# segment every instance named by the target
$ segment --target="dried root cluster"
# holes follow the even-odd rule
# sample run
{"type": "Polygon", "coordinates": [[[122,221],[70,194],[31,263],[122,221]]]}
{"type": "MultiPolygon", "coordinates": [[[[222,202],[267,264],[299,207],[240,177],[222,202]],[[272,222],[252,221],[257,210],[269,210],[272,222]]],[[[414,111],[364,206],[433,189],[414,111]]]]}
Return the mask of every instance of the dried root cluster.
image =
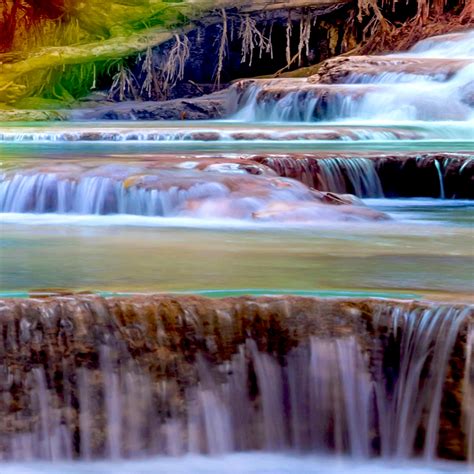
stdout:
{"type": "MultiPolygon", "coordinates": [[[[187,33],[175,34],[170,43],[154,48],[148,47],[145,52],[137,56],[136,61],[139,66],[139,72],[134,74],[131,68],[119,62],[109,93],[109,99],[121,100],[142,98],[149,99],[163,99],[169,96],[171,89],[184,79],[186,66],[191,54],[191,42],[187,33]]],[[[220,89],[226,65],[229,58],[229,49],[232,42],[238,41],[241,49],[241,63],[251,67],[257,58],[274,59],[274,47],[273,28],[275,19],[270,11],[262,21],[249,14],[230,14],[223,8],[216,12],[219,18],[217,24],[218,33],[213,50],[214,57],[209,59],[215,63],[214,78],[215,89],[220,89]]],[[[310,40],[317,21],[317,14],[310,8],[302,11],[289,11],[286,23],[286,65],[282,71],[294,65],[301,66],[310,56],[310,40]]],[[[200,26],[198,30],[198,40],[202,38],[206,26],[200,26]]]]}
{"type": "MultiPolygon", "coordinates": [[[[279,35],[283,29],[286,65],[274,74],[312,63],[311,41],[317,29],[327,29],[329,43],[339,41],[322,18],[318,25],[319,17],[327,13],[310,7],[289,9],[286,18],[280,15],[277,19],[272,11],[263,12],[258,15],[237,12],[223,8],[215,10],[213,20],[198,26],[198,38],[204,37],[207,26],[214,25],[218,32],[208,61],[214,62],[214,85],[218,90],[225,81],[224,75],[230,56],[230,48],[238,44],[240,48],[241,62],[249,68],[256,64],[256,59],[273,60],[277,40],[280,48],[283,38],[274,38],[274,24],[280,22],[279,35]]],[[[352,31],[354,37],[360,36],[358,46],[345,44],[347,35],[344,35],[342,49],[353,53],[362,54],[405,49],[424,37],[446,32],[473,21],[473,0],[414,0],[415,14],[407,19],[406,14],[396,0],[358,0],[356,10],[350,13],[344,28],[352,31]]],[[[142,68],[137,82],[130,70],[120,69],[114,77],[111,95],[122,101],[124,94],[130,98],[162,99],[168,97],[171,89],[184,79],[187,63],[191,55],[191,42],[186,33],[175,34],[172,43],[148,50],[137,58],[142,68]]],[[[406,0],[407,9],[411,1],[406,0]]]]}
{"type": "MultiPolygon", "coordinates": [[[[401,9],[403,5],[396,0],[358,0],[358,13],[357,22],[364,25],[362,42],[353,53],[358,54],[368,54],[392,50],[401,51],[407,49],[420,40],[430,36],[448,33],[457,29],[462,26],[474,25],[474,2],[470,0],[414,0],[415,14],[407,18],[402,16],[397,15],[397,8],[401,9]],[[387,18],[393,17],[394,21],[387,18]],[[397,16],[401,18],[397,22],[397,16]]],[[[406,5],[409,6],[410,1],[406,0],[406,5]]]]}

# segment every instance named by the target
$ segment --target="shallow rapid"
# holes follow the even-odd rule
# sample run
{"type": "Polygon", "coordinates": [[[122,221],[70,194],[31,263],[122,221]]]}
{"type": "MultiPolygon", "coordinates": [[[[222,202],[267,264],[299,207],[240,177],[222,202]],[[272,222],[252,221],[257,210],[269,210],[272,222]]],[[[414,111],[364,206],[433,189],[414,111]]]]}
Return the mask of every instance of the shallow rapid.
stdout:
{"type": "Polygon", "coordinates": [[[473,94],[474,54],[472,48],[474,34],[472,30],[467,32],[433,38],[421,42],[406,53],[378,56],[333,59],[323,66],[317,75],[307,79],[294,80],[280,79],[261,81],[249,81],[239,93],[239,107],[233,118],[244,121],[339,121],[343,125],[345,120],[388,124],[400,121],[452,121],[464,123],[472,140],[474,130],[473,94]]]}

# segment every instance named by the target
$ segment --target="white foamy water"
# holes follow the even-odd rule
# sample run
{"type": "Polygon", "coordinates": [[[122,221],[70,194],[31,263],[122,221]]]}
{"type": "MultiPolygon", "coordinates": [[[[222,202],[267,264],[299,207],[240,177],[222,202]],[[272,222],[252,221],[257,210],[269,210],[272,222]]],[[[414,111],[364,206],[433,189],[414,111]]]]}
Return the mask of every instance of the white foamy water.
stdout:
{"type": "MultiPolygon", "coordinates": [[[[61,165],[31,169],[5,174],[0,181],[0,212],[20,214],[43,214],[112,215],[160,216],[166,218],[194,218],[206,221],[223,219],[252,220],[257,222],[274,221],[284,222],[351,221],[378,219],[385,216],[372,212],[363,206],[346,204],[341,206],[329,205],[324,202],[322,195],[296,180],[277,177],[273,170],[263,166],[253,165],[261,175],[248,174],[243,168],[240,173],[238,164],[211,164],[205,170],[187,169],[189,162],[184,162],[184,167],[178,164],[175,168],[156,169],[130,165],[111,164],[95,167],[61,165]]],[[[383,193],[371,160],[362,160],[362,164],[350,163],[348,171],[355,193],[361,196],[381,196],[383,193]]],[[[344,180],[335,163],[328,159],[324,175],[326,190],[345,191],[344,180]]]]}
{"type": "Polygon", "coordinates": [[[296,456],[281,454],[251,453],[242,453],[215,457],[193,456],[187,456],[180,458],[154,458],[140,461],[55,463],[42,463],[2,464],[1,469],[2,474],[162,474],[298,474],[445,474],[466,474],[470,472],[470,467],[460,464],[439,462],[430,464],[414,462],[390,462],[384,461],[362,462],[352,459],[309,456],[296,456]]]}
{"type": "Polygon", "coordinates": [[[406,54],[410,56],[414,56],[432,58],[445,58],[470,59],[474,58],[474,30],[460,33],[454,33],[427,39],[421,41],[411,48],[406,54]]]}
{"type": "MultiPolygon", "coordinates": [[[[401,80],[395,78],[393,83],[387,87],[383,87],[378,91],[370,92],[363,95],[362,99],[353,100],[349,97],[344,100],[339,113],[343,117],[357,117],[363,119],[375,119],[388,116],[393,120],[467,120],[471,127],[474,126],[472,105],[468,96],[474,89],[472,82],[474,75],[474,62],[461,70],[452,78],[444,82],[434,82],[423,77],[413,76],[412,80],[404,78],[404,74],[399,75],[401,80]],[[449,107],[446,107],[446,100],[449,100],[449,107]]],[[[358,80],[363,83],[383,84],[387,80],[386,76],[381,78],[375,76],[368,79],[358,80]]]]}
{"type": "Polygon", "coordinates": [[[122,214],[99,215],[89,214],[33,213],[18,213],[12,212],[0,213],[0,223],[6,225],[96,227],[134,227],[167,228],[224,229],[244,230],[333,228],[341,230],[345,228],[351,229],[356,222],[360,229],[366,228],[374,231],[384,229],[395,231],[400,224],[410,224],[416,227],[403,227],[400,233],[428,233],[433,232],[425,226],[429,224],[438,227],[469,225],[465,222],[457,222],[458,217],[453,213],[464,214],[468,217],[474,208],[474,200],[458,200],[422,199],[412,198],[410,199],[364,199],[363,202],[368,206],[386,213],[392,219],[379,222],[373,222],[361,219],[358,223],[354,220],[348,223],[346,219],[337,219],[337,213],[322,215],[317,220],[280,222],[276,220],[259,221],[254,219],[239,219],[210,217],[206,218],[192,217],[168,217],[122,214]]]}
{"type": "MultiPolygon", "coordinates": [[[[423,140],[437,138],[466,138],[466,134],[470,129],[462,124],[440,123],[434,129],[432,123],[418,124],[418,129],[410,129],[410,122],[389,123],[385,126],[378,123],[353,123],[347,126],[328,122],[317,127],[301,126],[297,127],[274,123],[270,125],[262,124],[258,128],[245,126],[231,121],[207,122],[206,128],[197,123],[175,124],[175,126],[145,122],[134,123],[125,125],[123,122],[101,123],[92,123],[42,124],[28,127],[6,124],[0,130],[0,143],[27,143],[44,144],[60,142],[75,143],[80,142],[129,144],[156,143],[156,149],[175,150],[178,143],[182,147],[220,147],[229,142],[236,146],[254,146],[259,143],[270,145],[274,143],[297,143],[302,141],[316,143],[331,141],[342,142],[413,140],[423,140]]],[[[273,110],[271,103],[264,111],[254,110],[254,104],[249,104],[249,113],[260,118],[259,114],[268,113],[270,121],[310,121],[311,117],[302,117],[300,112],[306,110],[305,106],[296,106],[289,94],[285,99],[277,103],[273,110]]]]}
{"type": "MultiPolygon", "coordinates": [[[[388,119],[395,121],[403,120],[418,121],[439,121],[443,120],[466,121],[472,131],[468,135],[472,136],[474,114],[472,98],[474,91],[474,50],[473,46],[474,30],[469,32],[443,36],[422,41],[409,51],[405,53],[384,56],[393,59],[434,60],[431,69],[425,64],[417,65],[416,61],[404,72],[395,72],[369,73],[350,73],[342,84],[307,86],[302,82],[301,91],[280,92],[278,99],[272,99],[272,95],[264,94],[264,88],[257,82],[249,87],[240,98],[240,108],[235,116],[236,120],[251,121],[315,121],[356,119],[369,120],[388,119]],[[447,68],[446,62],[457,59],[461,61],[453,69],[447,68]],[[449,107],[445,106],[449,100],[449,107]]],[[[277,91],[279,82],[275,79],[274,84],[277,91]]]]}

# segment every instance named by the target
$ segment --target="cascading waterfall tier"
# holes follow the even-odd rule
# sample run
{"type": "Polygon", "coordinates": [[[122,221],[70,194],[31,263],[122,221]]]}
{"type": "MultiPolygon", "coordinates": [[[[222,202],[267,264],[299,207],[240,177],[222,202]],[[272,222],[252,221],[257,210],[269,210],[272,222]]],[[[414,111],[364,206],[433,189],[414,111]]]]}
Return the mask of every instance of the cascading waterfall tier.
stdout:
{"type": "Polygon", "coordinates": [[[474,30],[454,36],[449,35],[421,42],[410,51],[396,55],[360,57],[340,57],[328,60],[320,67],[317,74],[307,79],[282,79],[242,81],[233,86],[237,96],[238,110],[234,117],[238,120],[251,121],[319,121],[345,119],[368,120],[383,120],[466,121],[469,125],[474,119],[473,85],[474,57],[472,46],[474,39],[474,30]]]}
{"type": "Polygon", "coordinates": [[[280,176],[296,179],[315,189],[339,193],[350,193],[360,197],[424,197],[462,199],[474,199],[474,154],[465,153],[408,153],[404,154],[390,153],[353,153],[349,154],[337,153],[294,153],[292,154],[271,154],[246,157],[274,170],[280,176]]]}
{"type": "Polygon", "coordinates": [[[382,456],[466,459],[471,454],[473,414],[468,402],[472,389],[472,363],[464,358],[464,351],[472,351],[472,329],[474,310],[471,306],[375,300],[325,300],[295,297],[237,298],[213,300],[197,297],[142,296],[106,299],[84,295],[43,299],[3,300],[0,304],[0,398],[0,457],[4,459],[119,458],[152,454],[217,453],[247,450],[290,450],[348,454],[362,458],[382,456]]]}
{"type": "Polygon", "coordinates": [[[159,142],[164,145],[168,142],[178,143],[185,145],[189,142],[217,143],[236,142],[258,142],[301,141],[360,141],[369,139],[374,140],[395,140],[399,139],[414,140],[426,138],[427,134],[423,131],[389,127],[343,126],[333,126],[314,128],[301,128],[297,130],[283,126],[279,127],[263,127],[249,129],[230,123],[222,122],[211,127],[187,126],[184,131],[183,128],[162,126],[142,126],[140,130],[124,126],[106,127],[101,126],[93,127],[82,126],[73,128],[69,127],[49,125],[47,129],[30,127],[26,130],[22,127],[8,126],[0,132],[0,143],[16,143],[20,142],[37,144],[63,142],[67,143],[124,142],[130,143],[139,142],[159,142]]]}
{"type": "Polygon", "coordinates": [[[350,193],[360,197],[383,197],[382,185],[379,178],[374,161],[365,157],[356,158],[337,156],[327,157],[304,155],[271,155],[255,157],[255,161],[270,167],[280,176],[296,179],[313,188],[323,191],[338,193],[350,193]]]}
{"type": "MultiPolygon", "coordinates": [[[[0,178],[0,212],[30,213],[125,214],[152,216],[204,216],[248,218],[286,218],[284,214],[298,204],[302,219],[309,218],[313,207],[313,217],[322,216],[327,208],[315,207],[322,203],[334,203],[334,197],[326,193],[353,194],[361,198],[394,197],[422,197],[474,199],[474,155],[467,153],[412,153],[408,154],[356,153],[349,154],[321,152],[284,154],[272,153],[253,155],[165,155],[157,162],[119,163],[106,165],[82,160],[76,163],[50,163],[42,167],[5,172],[0,178]],[[298,180],[310,189],[291,181],[298,180]],[[278,180],[277,176],[291,180],[278,180]],[[230,205],[233,198],[236,205],[230,205]]],[[[354,201],[336,197],[337,204],[350,204],[354,201]]],[[[363,211],[352,206],[356,214],[363,211]]]]}
{"type": "Polygon", "coordinates": [[[83,165],[53,165],[6,174],[0,182],[0,213],[50,213],[73,214],[123,214],[170,217],[221,218],[296,221],[383,219],[385,215],[360,205],[354,205],[354,200],[342,197],[335,199],[308,187],[297,181],[276,176],[272,170],[255,162],[243,161],[209,164],[200,170],[199,163],[183,161],[168,169],[155,166],[112,164],[88,168],[83,165]]]}

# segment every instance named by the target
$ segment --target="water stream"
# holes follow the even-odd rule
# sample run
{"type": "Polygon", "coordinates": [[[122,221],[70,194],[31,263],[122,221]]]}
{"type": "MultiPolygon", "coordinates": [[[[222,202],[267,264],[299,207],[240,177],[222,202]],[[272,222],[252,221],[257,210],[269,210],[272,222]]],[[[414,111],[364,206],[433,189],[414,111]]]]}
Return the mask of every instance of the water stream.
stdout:
{"type": "Polygon", "coordinates": [[[470,128],[469,136],[473,134],[472,81],[474,70],[474,55],[472,48],[474,33],[470,31],[462,35],[449,36],[439,41],[423,41],[406,53],[382,56],[378,62],[383,66],[378,68],[376,62],[361,72],[356,69],[335,79],[337,84],[308,84],[302,79],[299,86],[278,88],[279,80],[262,85],[257,82],[249,87],[240,98],[239,109],[235,115],[235,120],[252,121],[310,121],[331,120],[346,121],[363,120],[380,125],[400,121],[453,121],[463,123],[470,128]],[[389,68],[400,69],[396,72],[384,72],[389,68]],[[448,98],[450,107],[445,107],[448,98]]]}
{"type": "Polygon", "coordinates": [[[389,71],[357,69],[331,85],[298,80],[283,87],[279,81],[252,84],[238,96],[239,110],[227,120],[212,122],[89,122],[0,124],[1,175],[0,180],[1,262],[0,345],[0,473],[175,473],[260,472],[277,473],[364,472],[401,473],[468,472],[474,456],[473,371],[474,172],[473,31],[421,42],[407,53],[386,56],[389,71]],[[52,299],[28,299],[28,295],[69,294],[80,290],[109,297],[74,296],[52,299]],[[194,303],[190,294],[219,297],[194,303]],[[151,294],[176,293],[176,299],[162,300],[151,294]],[[254,300],[247,295],[275,295],[270,299],[254,300]],[[410,303],[424,298],[445,303],[410,303]],[[340,299],[294,298],[280,294],[340,299]],[[243,294],[242,299],[219,299],[243,294]]]}

